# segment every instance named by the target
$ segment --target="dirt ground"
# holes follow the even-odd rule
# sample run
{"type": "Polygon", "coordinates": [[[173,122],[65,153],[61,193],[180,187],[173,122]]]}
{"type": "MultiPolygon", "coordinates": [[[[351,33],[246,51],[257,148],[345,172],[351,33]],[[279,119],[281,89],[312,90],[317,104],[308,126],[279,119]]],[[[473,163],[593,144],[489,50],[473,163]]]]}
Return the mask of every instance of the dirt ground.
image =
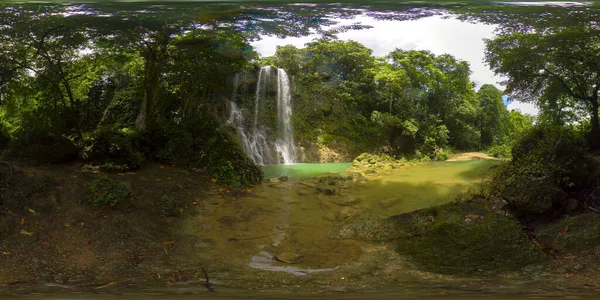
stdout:
{"type": "MultiPolygon", "coordinates": [[[[291,293],[341,293],[400,290],[404,293],[435,294],[448,291],[521,293],[524,285],[529,292],[559,293],[569,290],[579,291],[584,285],[588,291],[600,291],[596,273],[581,276],[572,265],[589,263],[590,254],[581,260],[558,261],[548,269],[533,269],[526,275],[516,273],[501,277],[468,277],[446,276],[421,270],[387,244],[374,244],[352,239],[332,239],[327,230],[353,211],[341,195],[330,197],[314,192],[318,180],[265,181],[262,185],[241,191],[231,191],[225,186],[218,186],[200,170],[187,170],[166,165],[152,164],[134,172],[108,175],[129,184],[135,192],[134,200],[129,204],[113,209],[92,207],[88,195],[90,183],[101,175],[87,170],[80,164],[35,167],[16,166],[11,185],[0,189],[0,294],[61,293],[208,293],[212,290],[270,291],[287,295],[291,293]],[[277,260],[276,256],[293,262],[288,264],[277,260]],[[567,262],[566,266],[557,269],[556,264],[567,262]]],[[[364,182],[346,183],[361,191],[364,182]]]]}
{"type": "Polygon", "coordinates": [[[446,161],[462,161],[476,159],[501,160],[500,159],[490,156],[489,155],[482,152],[462,152],[464,153],[459,153],[451,154],[449,159],[446,161]]]}
{"type": "Polygon", "coordinates": [[[198,213],[192,208],[211,193],[220,194],[219,188],[202,174],[162,165],[152,165],[135,172],[109,175],[111,177],[130,184],[135,192],[132,203],[116,208],[93,208],[88,199],[89,184],[100,175],[86,170],[80,165],[35,167],[16,166],[12,184],[2,190],[0,217],[0,285],[17,286],[42,282],[70,286],[80,285],[96,287],[133,278],[149,278],[156,277],[155,269],[159,267],[175,270],[197,268],[186,263],[170,250],[177,239],[181,218],[198,213]]]}

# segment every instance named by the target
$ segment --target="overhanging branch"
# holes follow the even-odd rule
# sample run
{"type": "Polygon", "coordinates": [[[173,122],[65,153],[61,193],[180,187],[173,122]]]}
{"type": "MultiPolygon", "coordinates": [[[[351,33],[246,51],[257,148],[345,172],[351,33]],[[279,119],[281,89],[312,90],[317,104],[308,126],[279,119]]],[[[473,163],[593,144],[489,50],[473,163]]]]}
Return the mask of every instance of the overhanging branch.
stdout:
{"type": "Polygon", "coordinates": [[[559,76],[555,73],[549,70],[545,67],[543,67],[543,70],[548,73],[553,77],[560,82],[560,83],[566,90],[568,94],[575,98],[581,99],[584,100],[588,100],[588,98],[584,96],[580,95],[577,95],[565,81],[564,79],[559,76]]]}

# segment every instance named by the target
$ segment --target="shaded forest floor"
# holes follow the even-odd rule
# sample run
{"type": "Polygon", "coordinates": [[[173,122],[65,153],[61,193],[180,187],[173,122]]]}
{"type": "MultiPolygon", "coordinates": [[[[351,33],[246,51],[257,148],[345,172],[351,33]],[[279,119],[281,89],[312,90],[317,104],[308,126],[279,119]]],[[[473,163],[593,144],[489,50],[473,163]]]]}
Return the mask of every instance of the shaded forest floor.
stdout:
{"type": "MultiPolygon", "coordinates": [[[[153,164],[134,172],[109,175],[115,179],[130,184],[136,193],[132,203],[115,209],[93,208],[88,199],[89,186],[99,175],[74,164],[36,167],[17,166],[12,186],[2,189],[3,203],[0,218],[0,293],[26,294],[33,292],[61,293],[68,292],[111,293],[134,292],[205,293],[211,290],[255,290],[279,292],[350,293],[382,290],[442,294],[482,292],[550,294],[600,292],[600,269],[595,265],[600,251],[593,236],[596,226],[587,231],[586,226],[600,223],[596,215],[587,215],[570,223],[558,223],[548,227],[544,236],[568,247],[570,255],[560,259],[544,259],[521,270],[499,273],[464,274],[446,275],[421,266],[410,258],[397,252],[392,244],[351,237],[343,226],[369,211],[363,191],[372,182],[376,182],[378,189],[391,187],[381,181],[382,174],[336,181],[331,185],[318,179],[269,180],[253,188],[235,192],[216,184],[200,170],[187,170],[165,165],[153,164]],[[328,186],[336,186],[336,194],[328,195],[316,190],[328,186]],[[589,244],[577,246],[576,239],[589,244]]],[[[373,205],[388,211],[394,201],[383,199],[373,205]]],[[[372,225],[363,222],[353,229],[355,233],[372,225]]],[[[468,249],[485,245],[463,245],[468,249]]]]}

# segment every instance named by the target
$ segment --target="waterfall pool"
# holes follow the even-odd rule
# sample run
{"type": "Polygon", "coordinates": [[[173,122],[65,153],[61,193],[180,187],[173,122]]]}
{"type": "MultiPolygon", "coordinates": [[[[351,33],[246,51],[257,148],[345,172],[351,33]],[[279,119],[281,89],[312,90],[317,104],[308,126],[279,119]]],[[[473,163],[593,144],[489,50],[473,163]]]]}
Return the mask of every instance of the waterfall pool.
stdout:
{"type": "Polygon", "coordinates": [[[351,163],[302,163],[274,165],[268,165],[262,166],[262,171],[263,169],[265,179],[275,178],[285,176],[292,178],[307,178],[321,175],[329,173],[342,173],[350,169],[351,163]]]}

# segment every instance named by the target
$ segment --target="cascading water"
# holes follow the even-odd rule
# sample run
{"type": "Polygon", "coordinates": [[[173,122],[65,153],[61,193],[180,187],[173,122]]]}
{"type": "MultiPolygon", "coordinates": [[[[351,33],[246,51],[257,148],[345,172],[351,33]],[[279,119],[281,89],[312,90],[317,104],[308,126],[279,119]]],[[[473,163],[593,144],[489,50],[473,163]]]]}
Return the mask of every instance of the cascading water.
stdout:
{"type": "Polygon", "coordinates": [[[241,139],[245,151],[256,164],[263,165],[269,164],[271,159],[270,150],[267,140],[267,136],[266,131],[256,128],[251,132],[247,134],[244,124],[244,117],[242,112],[234,102],[230,102],[230,114],[228,123],[234,125],[241,139]]]}
{"type": "MultiPolygon", "coordinates": [[[[265,66],[259,71],[254,98],[253,122],[249,125],[244,120],[244,109],[240,109],[235,102],[230,101],[230,113],[228,123],[236,127],[246,153],[258,165],[281,164],[290,164],[295,162],[295,149],[293,136],[291,91],[289,78],[284,69],[275,69],[269,66],[265,66]],[[272,87],[273,70],[276,70],[276,82],[277,122],[274,135],[268,135],[274,130],[261,122],[270,100],[269,92],[272,87]]],[[[234,90],[231,98],[236,101],[238,88],[246,82],[245,78],[246,74],[236,74],[234,81],[234,90]]]]}
{"type": "Polygon", "coordinates": [[[278,69],[277,78],[277,99],[278,121],[278,130],[280,135],[275,144],[277,151],[282,157],[284,164],[289,164],[294,162],[295,154],[295,150],[293,138],[292,115],[291,92],[289,79],[287,73],[282,69],[278,69]]]}

